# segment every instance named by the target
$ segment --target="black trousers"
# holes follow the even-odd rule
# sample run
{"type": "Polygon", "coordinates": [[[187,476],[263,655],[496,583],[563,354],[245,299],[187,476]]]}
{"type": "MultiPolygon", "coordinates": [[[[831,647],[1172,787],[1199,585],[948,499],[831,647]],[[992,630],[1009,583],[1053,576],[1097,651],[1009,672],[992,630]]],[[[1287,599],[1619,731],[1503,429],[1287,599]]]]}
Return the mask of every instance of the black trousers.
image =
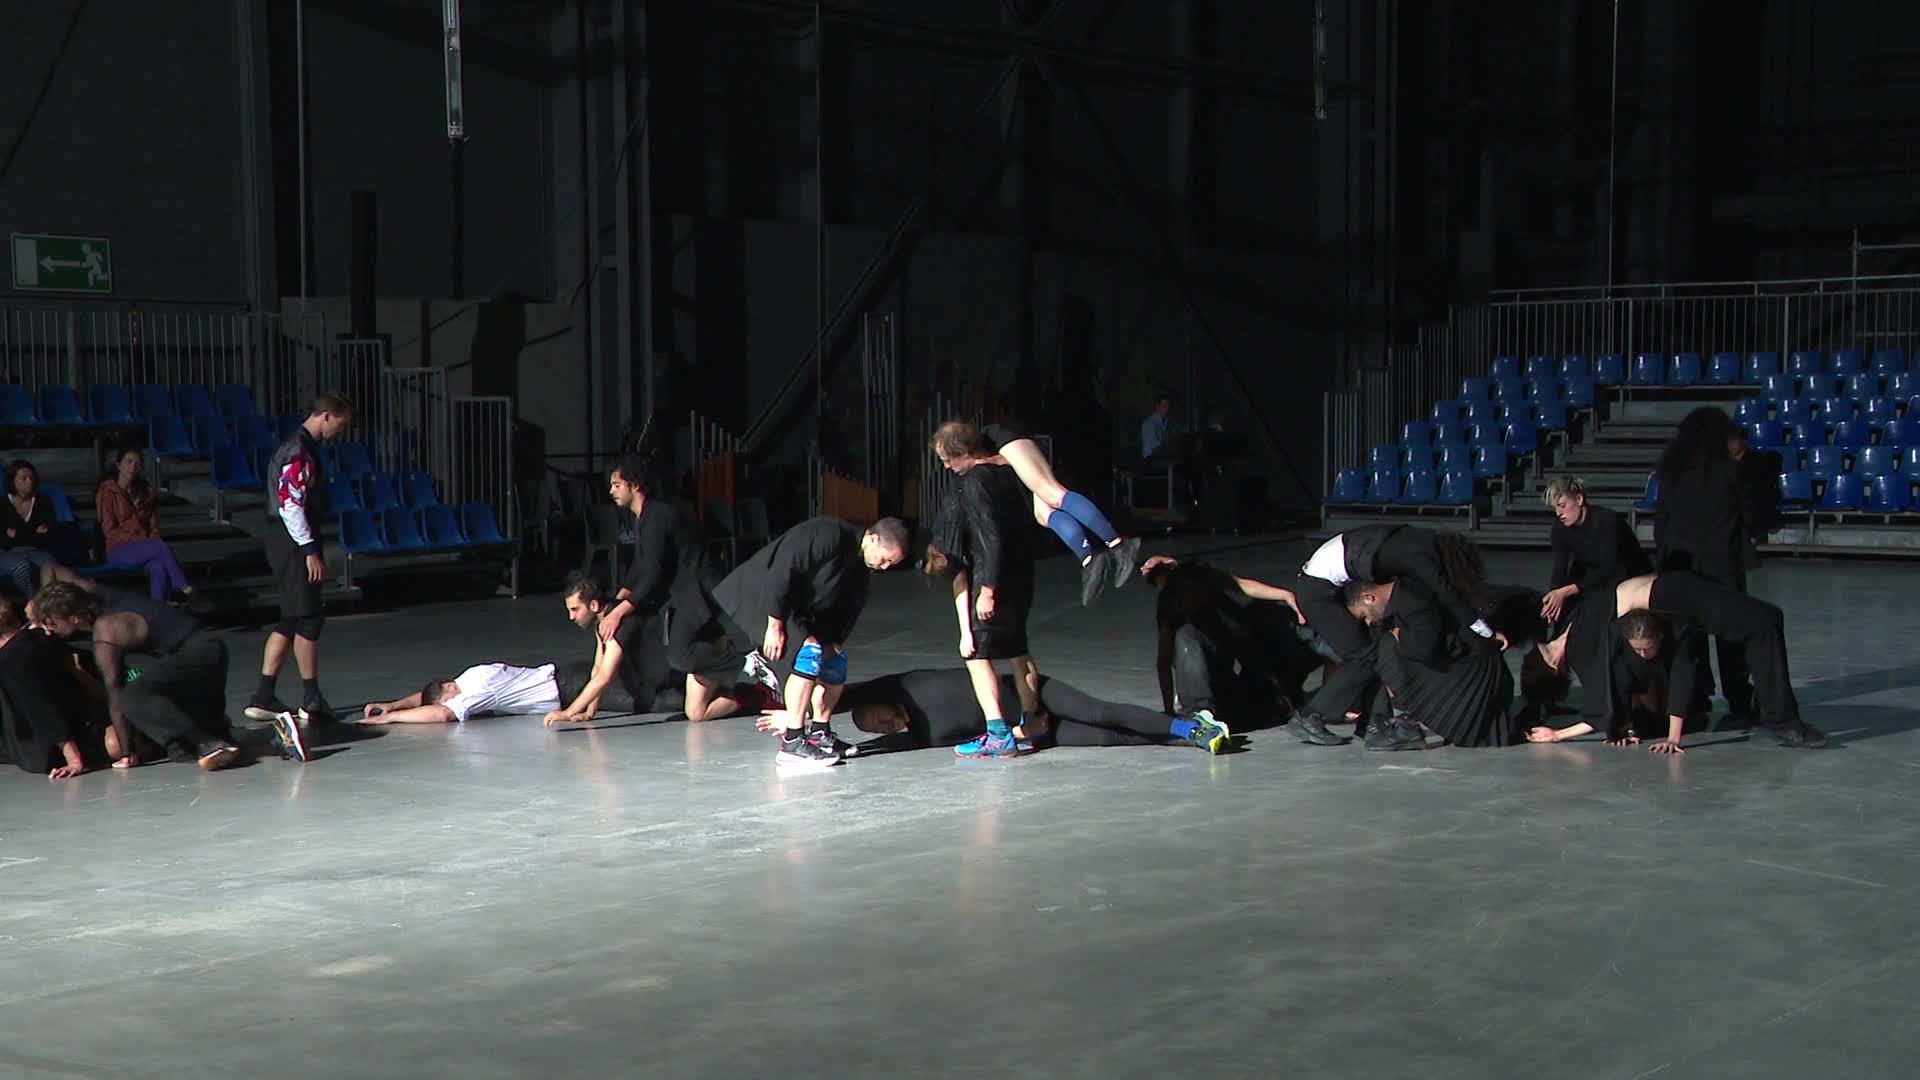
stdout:
{"type": "MultiPolygon", "coordinates": [[[[1731,713],[1744,716],[1751,712],[1754,695],[1753,679],[1745,651],[1735,640],[1714,633],[1714,652],[1719,664],[1719,687],[1731,713]]],[[[1743,594],[1748,592],[1745,566],[1724,556],[1704,556],[1698,552],[1676,549],[1664,554],[1661,570],[1686,571],[1706,581],[1721,585],[1743,594]]],[[[1715,691],[1715,680],[1706,649],[1702,646],[1689,656],[1696,668],[1688,698],[1684,699],[1688,712],[1706,712],[1715,691]]]]}
{"type": "Polygon", "coordinates": [[[1340,668],[1325,680],[1306,705],[1304,711],[1336,720],[1356,702],[1365,700],[1376,678],[1396,697],[1404,696],[1407,683],[1405,672],[1396,654],[1381,656],[1370,628],[1346,609],[1339,588],[1323,579],[1301,573],[1294,588],[1297,604],[1309,627],[1340,657],[1340,668]]]}
{"type": "Polygon", "coordinates": [[[1230,722],[1253,727],[1283,724],[1296,705],[1300,690],[1297,684],[1289,686],[1261,642],[1244,640],[1221,641],[1191,623],[1176,630],[1173,673],[1181,710],[1186,715],[1205,708],[1230,722]]]}
{"type": "Polygon", "coordinates": [[[1042,682],[1041,702],[1055,719],[1054,742],[1063,746],[1123,746],[1164,744],[1173,741],[1167,717],[1151,709],[1098,699],[1062,682],[1050,679],[1042,682]]]}
{"type": "Polygon", "coordinates": [[[130,725],[164,749],[191,748],[210,738],[227,738],[229,726],[224,708],[229,655],[225,641],[211,634],[197,631],[169,656],[150,658],[144,662],[142,677],[122,688],[121,703],[130,725]]]}
{"type": "MultiPolygon", "coordinates": [[[[1650,591],[1649,605],[1658,612],[1694,621],[1719,641],[1739,647],[1744,661],[1751,664],[1753,718],[1756,725],[1796,727],[1801,723],[1796,698],[1792,690],[1784,637],[1784,621],[1781,609],[1736,589],[1689,572],[1663,571],[1657,576],[1650,591]]],[[[1680,682],[1678,668],[1688,657],[1676,656],[1675,683],[1680,682]]],[[[1678,700],[1683,688],[1676,685],[1673,695],[1678,700]]]]}
{"type": "Polygon", "coordinates": [[[631,640],[633,646],[624,651],[618,682],[629,698],[631,711],[648,712],[657,694],[675,684],[666,636],[669,614],[664,610],[652,614],[628,616],[642,623],[631,640]]]}

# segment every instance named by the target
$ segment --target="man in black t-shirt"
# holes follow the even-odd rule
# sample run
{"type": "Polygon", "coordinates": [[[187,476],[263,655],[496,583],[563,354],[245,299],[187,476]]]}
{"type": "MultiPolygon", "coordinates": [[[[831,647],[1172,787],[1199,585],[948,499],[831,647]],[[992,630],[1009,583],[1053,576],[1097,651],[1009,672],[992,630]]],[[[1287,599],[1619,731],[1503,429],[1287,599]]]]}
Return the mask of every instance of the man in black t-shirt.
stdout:
{"type": "Polygon", "coordinates": [[[658,632],[653,619],[627,618],[609,639],[601,636],[609,613],[618,602],[608,598],[598,580],[583,577],[572,584],[564,598],[569,620],[593,636],[595,646],[593,660],[564,666],[558,676],[563,691],[561,708],[545,715],[545,725],[589,722],[602,712],[670,711],[660,695],[653,692],[652,669],[640,662],[640,657],[654,642],[640,640],[643,631],[658,632]],[[569,702],[563,692],[570,687],[580,688],[569,702]]]}
{"type": "Polygon", "coordinates": [[[637,456],[623,457],[610,474],[609,495],[616,505],[634,515],[635,556],[631,576],[598,617],[596,634],[603,644],[619,641],[626,686],[632,694],[634,711],[674,711],[684,706],[684,696],[671,669],[665,633],[668,608],[678,583],[702,575],[704,556],[696,524],[657,493],[643,459],[637,456]]]}

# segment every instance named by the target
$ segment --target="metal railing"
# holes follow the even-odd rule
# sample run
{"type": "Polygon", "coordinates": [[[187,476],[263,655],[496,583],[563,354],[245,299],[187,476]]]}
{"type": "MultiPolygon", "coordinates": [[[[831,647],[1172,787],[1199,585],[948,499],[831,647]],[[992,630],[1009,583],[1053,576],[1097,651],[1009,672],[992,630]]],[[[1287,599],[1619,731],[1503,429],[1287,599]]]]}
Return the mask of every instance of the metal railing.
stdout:
{"type": "Polygon", "coordinates": [[[957,484],[957,477],[941,463],[928,447],[936,430],[948,420],[965,417],[977,423],[981,420],[978,413],[966,417],[959,405],[936,390],[923,417],[917,459],[920,463],[917,497],[918,521],[922,527],[929,526],[940,506],[951,494],[957,484]]]}
{"type": "Polygon", "coordinates": [[[512,537],[519,534],[518,504],[514,484],[514,434],[513,399],[503,396],[461,396],[447,399],[448,421],[448,444],[452,452],[447,468],[448,481],[442,501],[454,504],[484,502],[491,508],[503,532],[512,537]]]}
{"type": "Polygon", "coordinates": [[[253,388],[257,407],[267,414],[300,412],[319,387],[317,374],[329,352],[324,318],[320,313],[292,314],[222,310],[154,310],[101,306],[23,306],[0,304],[0,378],[33,390],[43,385],[69,385],[84,395],[90,384],[241,385],[253,388]]]}
{"type": "Polygon", "coordinates": [[[341,337],[330,342],[317,374],[317,384],[327,391],[346,394],[361,409],[360,424],[366,430],[379,431],[385,425],[385,417],[369,411],[381,407],[383,387],[382,373],[389,363],[388,342],[381,338],[357,338],[341,337]]]}
{"type": "Polygon", "coordinates": [[[862,375],[865,392],[864,421],[864,474],[866,484],[878,490],[893,490],[898,484],[901,452],[899,377],[897,357],[897,330],[894,315],[875,315],[870,313],[862,317],[862,375]]]}
{"type": "Polygon", "coordinates": [[[375,468],[398,477],[410,469],[425,470],[433,479],[437,490],[445,490],[452,482],[451,467],[454,449],[446,371],[442,368],[389,368],[378,372],[376,398],[364,405],[361,426],[368,439],[375,468]]]}

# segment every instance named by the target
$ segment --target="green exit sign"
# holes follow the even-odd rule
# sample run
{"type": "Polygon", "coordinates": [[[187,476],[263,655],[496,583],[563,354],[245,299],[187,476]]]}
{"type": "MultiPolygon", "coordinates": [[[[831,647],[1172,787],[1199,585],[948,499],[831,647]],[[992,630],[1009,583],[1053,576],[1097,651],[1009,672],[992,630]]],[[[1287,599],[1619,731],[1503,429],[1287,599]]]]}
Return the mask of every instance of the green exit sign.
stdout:
{"type": "Polygon", "coordinates": [[[109,239],[100,237],[16,233],[11,235],[13,285],[16,290],[72,292],[110,294],[113,290],[112,263],[109,239]]]}

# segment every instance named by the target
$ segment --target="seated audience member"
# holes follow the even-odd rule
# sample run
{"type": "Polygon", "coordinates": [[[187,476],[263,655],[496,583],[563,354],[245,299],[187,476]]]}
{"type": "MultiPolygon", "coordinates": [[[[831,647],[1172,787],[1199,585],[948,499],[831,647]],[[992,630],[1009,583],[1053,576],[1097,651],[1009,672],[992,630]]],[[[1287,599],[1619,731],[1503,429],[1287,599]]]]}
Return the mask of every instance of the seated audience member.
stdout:
{"type": "Polygon", "coordinates": [[[52,501],[39,491],[37,469],[27,461],[16,458],[6,468],[6,498],[0,500],[0,574],[11,579],[23,599],[31,597],[41,583],[47,566],[57,564],[51,548],[57,520],[52,501]]]}
{"type": "Polygon", "coordinates": [[[191,599],[196,596],[169,544],[161,536],[158,525],[158,497],[144,475],[144,452],[131,446],[118,452],[96,490],[95,503],[107,547],[108,561],[143,568],[149,577],[149,596],[164,602],[174,590],[191,599]]]}

